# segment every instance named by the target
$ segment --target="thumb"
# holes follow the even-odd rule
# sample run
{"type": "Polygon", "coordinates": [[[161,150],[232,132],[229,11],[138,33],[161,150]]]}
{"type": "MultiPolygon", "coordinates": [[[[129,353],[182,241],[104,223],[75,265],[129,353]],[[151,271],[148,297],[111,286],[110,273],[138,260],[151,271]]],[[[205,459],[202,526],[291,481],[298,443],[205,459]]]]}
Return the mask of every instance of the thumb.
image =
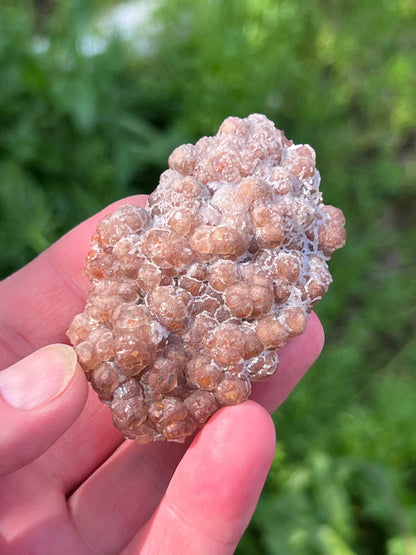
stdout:
{"type": "Polygon", "coordinates": [[[72,424],[78,417],[85,403],[88,391],[87,384],[83,371],[77,363],[76,354],[71,347],[61,344],[45,346],[6,369],[0,372],[0,420],[2,424],[0,428],[0,476],[12,472],[34,460],[50,447],[72,424]]]}

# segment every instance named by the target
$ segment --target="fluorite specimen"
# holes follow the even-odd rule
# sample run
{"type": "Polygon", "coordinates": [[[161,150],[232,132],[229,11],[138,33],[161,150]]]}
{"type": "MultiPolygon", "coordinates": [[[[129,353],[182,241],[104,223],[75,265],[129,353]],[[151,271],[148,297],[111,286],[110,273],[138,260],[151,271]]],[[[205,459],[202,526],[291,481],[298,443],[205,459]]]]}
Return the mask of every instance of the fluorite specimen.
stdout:
{"type": "Polygon", "coordinates": [[[68,333],[87,376],[102,401],[109,405],[115,424],[126,437],[142,442],[165,440],[182,442],[222,406],[240,403],[249,397],[252,382],[265,380],[275,373],[278,365],[278,350],[289,338],[302,334],[310,308],[325,294],[331,281],[326,260],[345,243],[344,216],[338,208],[324,205],[319,189],[320,177],[315,167],[315,152],[309,145],[295,145],[263,115],[255,114],[243,119],[229,117],[222,123],[216,136],[202,138],[197,143],[181,145],[169,156],[169,169],[162,174],[157,189],[149,196],[147,209],[126,204],[99,222],[85,266],[85,271],[91,286],[85,311],[74,318],[68,333]]]}

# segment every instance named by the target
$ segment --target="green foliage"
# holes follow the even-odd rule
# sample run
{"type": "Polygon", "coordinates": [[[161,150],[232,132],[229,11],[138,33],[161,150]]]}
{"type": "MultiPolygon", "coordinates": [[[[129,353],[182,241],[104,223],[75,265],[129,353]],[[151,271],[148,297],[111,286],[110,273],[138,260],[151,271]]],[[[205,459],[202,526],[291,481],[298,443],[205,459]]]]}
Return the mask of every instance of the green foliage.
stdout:
{"type": "Polygon", "coordinates": [[[413,422],[416,388],[413,372],[416,364],[416,255],[416,76],[416,8],[413,0],[309,0],[200,0],[160,0],[152,22],[142,28],[151,45],[138,53],[131,41],[107,36],[98,22],[108,12],[97,2],[57,1],[47,17],[32,13],[31,3],[3,2],[0,20],[0,223],[1,274],[5,275],[19,267],[76,223],[123,195],[152,191],[173,147],[213,132],[225,116],[263,112],[297,142],[308,142],[316,148],[325,201],[342,207],[347,217],[348,245],[330,261],[335,284],[317,309],[326,329],[327,345],[319,361],[275,417],[281,443],[257,511],[237,553],[408,555],[416,550],[416,438],[413,422]],[[83,46],[93,36],[107,41],[103,50],[87,55],[83,46]]]}
{"type": "Polygon", "coordinates": [[[44,25],[43,33],[34,33],[34,16],[29,9],[3,8],[0,26],[0,122],[2,133],[0,140],[1,214],[0,250],[3,254],[0,269],[3,276],[40,251],[64,231],[114,200],[138,190],[149,191],[154,188],[160,169],[166,162],[167,156],[178,141],[176,135],[162,135],[160,122],[165,120],[163,94],[159,94],[157,115],[153,106],[155,98],[142,84],[141,75],[145,62],[136,59],[121,41],[113,40],[105,51],[95,56],[85,56],[82,51],[83,41],[92,31],[92,13],[88,2],[61,2],[44,25]]]}

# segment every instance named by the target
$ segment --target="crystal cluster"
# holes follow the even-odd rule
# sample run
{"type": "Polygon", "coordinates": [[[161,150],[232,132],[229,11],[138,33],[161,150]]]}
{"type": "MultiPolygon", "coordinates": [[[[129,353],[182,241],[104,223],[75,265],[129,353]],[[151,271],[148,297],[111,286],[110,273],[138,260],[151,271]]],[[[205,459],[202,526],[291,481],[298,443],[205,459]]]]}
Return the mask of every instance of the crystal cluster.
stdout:
{"type": "Polygon", "coordinates": [[[181,145],[169,156],[169,169],[162,174],[158,187],[149,197],[147,209],[126,204],[99,222],[85,266],[91,287],[85,311],[74,318],[68,333],[87,376],[102,401],[109,405],[115,424],[126,437],[142,442],[165,440],[182,442],[222,406],[240,403],[250,395],[252,382],[265,380],[275,373],[278,365],[278,350],[289,338],[302,334],[310,308],[325,294],[331,281],[326,260],[345,243],[344,216],[338,208],[323,204],[313,149],[307,145],[295,145],[263,115],[254,114],[245,119],[230,117],[223,122],[216,136],[202,138],[197,143],[181,145]]]}

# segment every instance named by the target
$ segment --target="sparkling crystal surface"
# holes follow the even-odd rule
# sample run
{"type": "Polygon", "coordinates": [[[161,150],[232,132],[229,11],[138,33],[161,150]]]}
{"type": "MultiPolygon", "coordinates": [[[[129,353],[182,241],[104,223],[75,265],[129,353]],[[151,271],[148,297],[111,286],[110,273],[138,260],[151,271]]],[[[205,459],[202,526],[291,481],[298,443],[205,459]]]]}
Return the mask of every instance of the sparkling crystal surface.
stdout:
{"type": "Polygon", "coordinates": [[[169,169],[161,175],[159,185],[149,197],[146,209],[126,204],[99,222],[85,266],[85,271],[91,286],[85,311],[74,318],[68,333],[87,376],[102,401],[110,406],[114,423],[126,437],[141,442],[165,440],[182,442],[222,406],[240,403],[250,396],[252,382],[267,380],[278,368],[278,350],[290,338],[303,333],[310,309],[326,292],[332,280],[327,263],[333,252],[345,243],[344,216],[338,208],[324,204],[319,189],[320,177],[315,165],[315,151],[308,145],[295,145],[263,115],[254,114],[245,119],[230,117],[223,122],[217,134],[176,148],[169,158],[169,169]]]}

